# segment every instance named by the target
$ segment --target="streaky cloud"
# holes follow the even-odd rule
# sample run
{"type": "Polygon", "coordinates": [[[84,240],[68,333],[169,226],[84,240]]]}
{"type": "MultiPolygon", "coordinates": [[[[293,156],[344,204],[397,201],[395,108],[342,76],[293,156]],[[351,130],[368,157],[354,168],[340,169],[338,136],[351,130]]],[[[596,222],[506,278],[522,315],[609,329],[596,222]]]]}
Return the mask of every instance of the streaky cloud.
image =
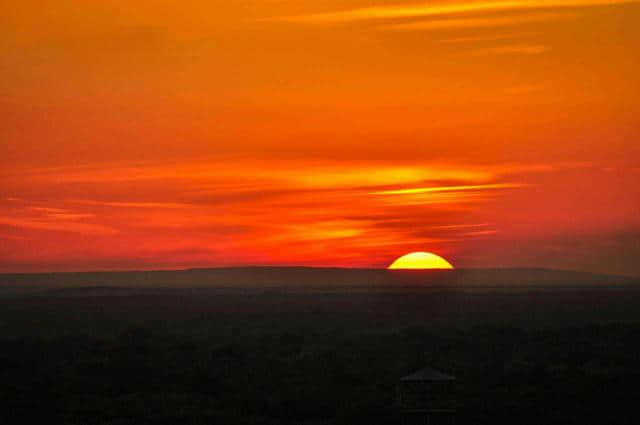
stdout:
{"type": "Polygon", "coordinates": [[[481,28],[502,27],[528,23],[546,21],[569,17],[572,16],[568,14],[552,13],[540,13],[521,16],[497,17],[469,18],[459,18],[416,21],[384,25],[377,27],[382,30],[403,31],[419,31],[440,30],[466,28],[481,28]]]}
{"type": "Polygon", "coordinates": [[[501,189],[518,188],[524,187],[525,185],[521,183],[498,183],[494,184],[472,185],[445,186],[435,187],[408,188],[404,189],[390,190],[371,192],[371,194],[378,195],[407,195],[427,193],[448,192],[468,191],[489,190],[501,189]]]}
{"type": "Polygon", "coordinates": [[[474,52],[477,54],[515,54],[534,55],[543,53],[552,49],[548,46],[544,45],[507,45],[505,46],[499,46],[479,49],[474,52]]]}
{"type": "Polygon", "coordinates": [[[415,18],[481,12],[492,12],[518,10],[565,8],[574,8],[596,6],[637,3],[637,0],[538,0],[534,1],[512,0],[510,1],[463,2],[383,6],[377,6],[344,10],[333,12],[279,17],[264,19],[270,21],[282,21],[317,24],[345,23],[349,22],[384,19],[415,18]]]}

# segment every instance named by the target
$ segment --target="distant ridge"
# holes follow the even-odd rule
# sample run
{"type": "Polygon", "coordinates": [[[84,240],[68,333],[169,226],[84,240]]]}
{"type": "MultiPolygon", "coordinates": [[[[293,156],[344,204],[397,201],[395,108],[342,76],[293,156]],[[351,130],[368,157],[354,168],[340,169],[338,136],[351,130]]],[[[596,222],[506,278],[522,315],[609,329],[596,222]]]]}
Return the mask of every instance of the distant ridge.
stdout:
{"type": "Polygon", "coordinates": [[[412,287],[437,288],[520,287],[615,286],[640,284],[639,278],[571,271],[539,268],[487,268],[444,270],[399,270],[293,266],[250,266],[246,267],[197,268],[179,270],[150,271],[74,272],[23,274],[0,274],[0,289],[12,289],[17,290],[63,288],[91,288],[103,290],[107,288],[221,288],[237,289],[248,288],[319,289],[342,288],[383,288],[412,287]]]}

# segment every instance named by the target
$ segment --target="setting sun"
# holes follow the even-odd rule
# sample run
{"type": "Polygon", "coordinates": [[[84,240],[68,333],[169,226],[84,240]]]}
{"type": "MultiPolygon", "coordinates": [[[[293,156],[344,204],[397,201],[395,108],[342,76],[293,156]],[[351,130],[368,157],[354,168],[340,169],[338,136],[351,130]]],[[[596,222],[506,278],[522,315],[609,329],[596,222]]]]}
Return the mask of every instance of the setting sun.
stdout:
{"type": "Polygon", "coordinates": [[[413,252],[400,257],[393,262],[387,269],[453,269],[454,267],[445,259],[437,255],[426,252],[413,252]]]}

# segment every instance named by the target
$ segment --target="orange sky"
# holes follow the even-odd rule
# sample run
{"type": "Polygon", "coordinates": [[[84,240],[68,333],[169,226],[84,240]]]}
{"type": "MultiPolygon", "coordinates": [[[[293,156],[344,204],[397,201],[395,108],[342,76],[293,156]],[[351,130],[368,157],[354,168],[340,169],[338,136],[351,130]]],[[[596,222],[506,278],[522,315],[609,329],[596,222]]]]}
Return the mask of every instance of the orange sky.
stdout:
{"type": "Polygon", "coordinates": [[[632,0],[541,0],[451,1],[339,0],[137,1],[24,0],[0,5],[0,271],[142,269],[255,264],[289,264],[382,267],[409,251],[434,251],[461,267],[521,266],[552,267],[640,275],[640,142],[640,3],[632,0]]]}

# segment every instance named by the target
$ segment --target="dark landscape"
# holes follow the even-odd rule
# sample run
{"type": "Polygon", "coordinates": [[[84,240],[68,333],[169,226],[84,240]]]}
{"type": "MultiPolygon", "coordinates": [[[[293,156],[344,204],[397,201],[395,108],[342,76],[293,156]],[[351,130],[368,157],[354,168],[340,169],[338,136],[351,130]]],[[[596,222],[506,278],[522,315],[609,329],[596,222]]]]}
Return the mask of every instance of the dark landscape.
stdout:
{"type": "Polygon", "coordinates": [[[402,423],[395,396],[399,378],[426,366],[456,376],[456,422],[462,424],[522,423],[637,424],[635,407],[640,366],[640,281],[632,278],[535,269],[428,271],[397,271],[352,269],[269,268],[264,267],[154,272],[30,274],[0,275],[0,371],[1,423],[94,424],[383,424],[402,423]]]}

